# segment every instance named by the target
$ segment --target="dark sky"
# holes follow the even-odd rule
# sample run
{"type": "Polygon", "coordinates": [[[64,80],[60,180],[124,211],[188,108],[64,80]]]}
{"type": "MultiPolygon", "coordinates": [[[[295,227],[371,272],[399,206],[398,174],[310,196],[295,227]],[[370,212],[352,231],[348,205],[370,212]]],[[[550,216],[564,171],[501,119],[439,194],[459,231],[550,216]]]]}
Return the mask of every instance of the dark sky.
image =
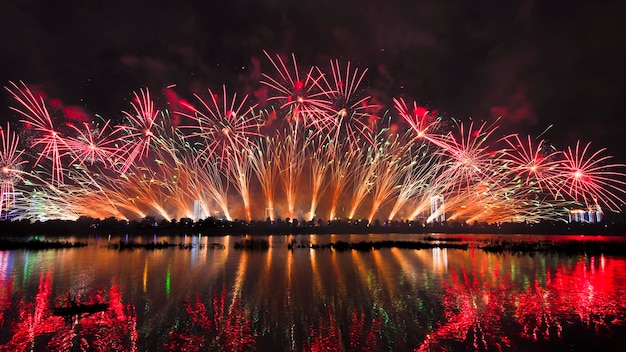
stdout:
{"type": "MultiPolygon", "coordinates": [[[[508,1],[411,0],[407,1],[336,0],[308,1],[272,0],[179,1],[7,0],[0,3],[0,80],[4,86],[10,80],[22,80],[37,87],[67,105],[77,105],[90,112],[107,116],[128,108],[129,94],[142,87],[158,90],[169,84],[177,84],[176,92],[184,96],[207,88],[218,89],[225,83],[231,91],[249,92],[257,88],[255,61],[263,72],[273,73],[263,52],[286,54],[295,53],[299,64],[328,66],[329,58],[347,61],[369,70],[364,87],[387,103],[392,96],[403,96],[457,118],[488,119],[502,115],[501,128],[503,132],[539,132],[554,124],[546,136],[561,149],[579,139],[598,148],[606,147],[623,162],[623,104],[626,100],[626,18],[626,2],[508,1]]],[[[2,116],[10,117],[8,93],[2,95],[2,116]]]]}

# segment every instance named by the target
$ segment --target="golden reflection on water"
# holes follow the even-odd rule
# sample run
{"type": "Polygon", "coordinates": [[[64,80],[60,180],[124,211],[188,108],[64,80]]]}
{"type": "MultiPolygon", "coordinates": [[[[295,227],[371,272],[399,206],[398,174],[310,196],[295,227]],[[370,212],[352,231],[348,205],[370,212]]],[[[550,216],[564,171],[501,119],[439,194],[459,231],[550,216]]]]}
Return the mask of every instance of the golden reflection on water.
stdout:
{"type": "Polygon", "coordinates": [[[317,250],[313,249],[309,249],[308,254],[310,259],[311,273],[312,271],[313,291],[318,295],[324,294],[323,286],[322,285],[320,273],[318,269],[318,264],[316,258],[316,254],[317,250]]]}
{"type": "Polygon", "coordinates": [[[376,274],[373,276],[379,278],[379,282],[376,284],[381,286],[385,293],[384,297],[393,301],[397,301],[396,291],[397,285],[396,285],[398,278],[397,271],[391,268],[391,261],[387,258],[383,258],[380,250],[375,250],[368,254],[372,256],[373,262],[373,268],[370,270],[375,270],[376,274]]]}
{"type": "Polygon", "coordinates": [[[423,272],[423,267],[420,265],[416,265],[410,262],[408,256],[412,254],[418,250],[406,250],[395,248],[391,248],[390,253],[392,254],[393,258],[399,265],[401,269],[403,277],[410,281],[413,286],[418,282],[419,278],[419,273],[423,272]]]}
{"type": "Polygon", "coordinates": [[[146,257],[145,261],[143,275],[143,292],[146,293],[147,291],[148,273],[148,260],[146,257]]]}
{"type": "Polygon", "coordinates": [[[368,254],[356,251],[351,251],[351,257],[358,274],[360,283],[365,284],[365,287],[371,296],[375,298],[375,301],[380,299],[380,286],[377,279],[371,269],[367,268],[363,256],[368,254]]]}
{"type": "Polygon", "coordinates": [[[448,267],[448,253],[446,248],[433,248],[432,250],[433,264],[433,270],[437,272],[446,272],[448,267]]]}
{"type": "Polygon", "coordinates": [[[233,296],[241,294],[241,289],[245,276],[247,268],[248,262],[248,255],[249,255],[247,251],[242,251],[242,252],[239,258],[239,264],[235,276],[235,280],[232,293],[233,296]]]}

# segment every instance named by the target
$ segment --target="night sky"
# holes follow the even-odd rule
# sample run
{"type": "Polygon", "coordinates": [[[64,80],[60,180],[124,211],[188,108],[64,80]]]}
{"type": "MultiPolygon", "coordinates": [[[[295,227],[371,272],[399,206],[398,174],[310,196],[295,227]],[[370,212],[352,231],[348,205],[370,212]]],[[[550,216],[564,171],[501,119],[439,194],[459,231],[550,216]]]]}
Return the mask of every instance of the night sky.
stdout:
{"type": "MultiPolygon", "coordinates": [[[[403,97],[458,119],[491,120],[501,115],[501,133],[516,132],[537,134],[554,125],[544,136],[561,150],[579,140],[598,148],[605,147],[622,162],[626,160],[622,146],[623,104],[626,91],[626,19],[626,4],[554,1],[476,1],[468,2],[444,0],[420,1],[303,1],[271,0],[183,1],[7,0],[0,3],[0,80],[4,86],[11,80],[22,80],[68,106],[78,107],[88,113],[112,117],[129,108],[128,100],[132,92],[146,86],[155,91],[176,83],[176,91],[183,96],[227,85],[229,91],[248,93],[258,89],[258,71],[274,73],[263,52],[288,55],[294,53],[300,66],[318,65],[326,68],[330,59],[339,59],[369,70],[362,87],[390,108],[390,97],[403,97]]],[[[1,96],[1,120],[15,119],[9,96],[5,91],[1,96]]]]}

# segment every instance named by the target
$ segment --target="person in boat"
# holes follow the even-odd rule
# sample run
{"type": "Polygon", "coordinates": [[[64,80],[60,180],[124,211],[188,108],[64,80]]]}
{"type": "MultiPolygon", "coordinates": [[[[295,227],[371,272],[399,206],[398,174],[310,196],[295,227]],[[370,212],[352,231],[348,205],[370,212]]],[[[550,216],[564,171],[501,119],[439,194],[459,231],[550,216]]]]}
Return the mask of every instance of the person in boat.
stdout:
{"type": "Polygon", "coordinates": [[[68,299],[67,297],[68,305],[68,306],[72,307],[76,307],[78,305],[76,300],[76,296],[72,297],[70,293],[68,293],[68,299]]]}

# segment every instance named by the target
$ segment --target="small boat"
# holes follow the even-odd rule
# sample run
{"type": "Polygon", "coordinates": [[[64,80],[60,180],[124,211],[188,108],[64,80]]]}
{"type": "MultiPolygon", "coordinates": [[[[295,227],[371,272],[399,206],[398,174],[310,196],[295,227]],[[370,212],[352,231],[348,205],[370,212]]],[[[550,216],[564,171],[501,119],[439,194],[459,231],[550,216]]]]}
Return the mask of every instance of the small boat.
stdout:
{"type": "Polygon", "coordinates": [[[53,315],[58,316],[70,316],[84,314],[90,314],[104,311],[109,308],[109,303],[101,303],[87,304],[77,303],[75,304],[71,304],[67,306],[61,307],[55,307],[53,310],[53,315]]]}

